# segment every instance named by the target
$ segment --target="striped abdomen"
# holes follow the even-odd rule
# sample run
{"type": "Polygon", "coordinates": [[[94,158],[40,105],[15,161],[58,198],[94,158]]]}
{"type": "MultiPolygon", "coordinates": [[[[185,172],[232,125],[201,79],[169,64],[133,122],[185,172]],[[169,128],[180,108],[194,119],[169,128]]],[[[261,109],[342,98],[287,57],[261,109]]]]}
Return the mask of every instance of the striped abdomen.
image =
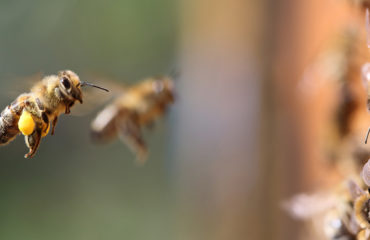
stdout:
{"type": "Polygon", "coordinates": [[[28,97],[29,96],[24,94],[24,95],[19,96],[12,104],[8,106],[1,112],[0,119],[0,145],[3,145],[8,143],[13,140],[19,134],[18,123],[19,119],[24,107],[24,102],[28,97]]]}

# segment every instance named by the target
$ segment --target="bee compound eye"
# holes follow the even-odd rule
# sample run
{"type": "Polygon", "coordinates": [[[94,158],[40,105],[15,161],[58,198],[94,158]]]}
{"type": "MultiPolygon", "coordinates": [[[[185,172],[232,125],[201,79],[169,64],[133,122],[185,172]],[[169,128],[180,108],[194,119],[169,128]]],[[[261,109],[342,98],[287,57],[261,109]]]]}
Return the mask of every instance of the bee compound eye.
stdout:
{"type": "Polygon", "coordinates": [[[68,78],[64,77],[61,79],[61,82],[65,88],[66,89],[70,89],[71,88],[71,84],[68,78]]]}

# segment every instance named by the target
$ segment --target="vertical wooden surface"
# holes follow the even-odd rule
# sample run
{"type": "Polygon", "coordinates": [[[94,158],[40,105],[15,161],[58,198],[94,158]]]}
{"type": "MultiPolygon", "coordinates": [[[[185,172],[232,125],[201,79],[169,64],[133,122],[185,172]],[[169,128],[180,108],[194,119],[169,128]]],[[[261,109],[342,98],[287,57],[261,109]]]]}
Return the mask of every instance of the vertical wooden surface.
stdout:
{"type": "Polygon", "coordinates": [[[315,58],[326,40],[348,20],[347,12],[342,9],[344,5],[338,1],[323,1],[317,0],[305,1],[283,0],[276,1],[208,0],[184,1],[182,2],[183,16],[183,29],[181,59],[182,75],[178,85],[179,92],[178,123],[175,148],[178,195],[178,239],[298,239],[300,226],[288,218],[281,208],[282,201],[298,191],[311,190],[320,183],[323,173],[319,165],[320,155],[317,141],[319,124],[328,99],[315,99],[311,102],[303,101],[298,89],[305,69],[315,58]]]}
{"type": "Polygon", "coordinates": [[[180,211],[178,215],[180,229],[178,239],[255,239],[259,239],[262,231],[261,218],[257,206],[260,200],[259,177],[262,170],[259,163],[261,80],[258,64],[256,60],[259,53],[261,29],[258,25],[261,21],[261,3],[248,3],[238,0],[225,1],[221,0],[215,1],[203,0],[201,1],[183,1],[184,13],[183,17],[182,66],[182,76],[178,83],[179,95],[179,105],[177,137],[175,156],[179,157],[177,162],[180,211]]]}

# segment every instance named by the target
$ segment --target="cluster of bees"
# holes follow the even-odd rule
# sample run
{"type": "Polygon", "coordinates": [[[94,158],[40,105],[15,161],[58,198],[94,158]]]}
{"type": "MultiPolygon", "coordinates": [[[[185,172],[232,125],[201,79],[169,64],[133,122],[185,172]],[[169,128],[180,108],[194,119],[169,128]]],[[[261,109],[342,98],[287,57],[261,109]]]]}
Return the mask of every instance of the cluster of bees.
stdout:
{"type": "MultiPolygon", "coordinates": [[[[298,194],[283,205],[294,218],[305,220],[311,232],[315,232],[313,239],[348,240],[370,240],[370,159],[370,152],[366,145],[370,129],[366,135],[364,131],[360,142],[356,131],[369,121],[370,101],[370,63],[366,63],[368,59],[366,47],[370,48],[370,16],[369,11],[370,1],[366,0],[348,1],[352,4],[355,3],[359,13],[366,19],[364,30],[362,24],[343,27],[341,33],[336,35],[334,41],[308,69],[311,73],[315,71],[326,79],[333,80],[337,83],[340,95],[331,122],[330,137],[325,139],[326,142],[331,142],[331,146],[325,146],[325,151],[330,152],[333,159],[333,168],[343,164],[347,170],[346,174],[342,174],[340,182],[328,189],[323,189],[313,194],[298,194]]],[[[314,80],[315,75],[311,74],[309,80],[314,80]]]]}
{"type": "MultiPolygon", "coordinates": [[[[78,75],[71,70],[60,71],[57,75],[46,76],[32,87],[30,92],[22,94],[2,111],[0,117],[0,145],[6,145],[21,134],[25,136],[25,141],[29,151],[24,158],[30,158],[34,156],[38,149],[42,138],[46,137],[51,128],[51,135],[54,135],[58,117],[62,114],[69,114],[76,102],[83,103],[83,87],[93,87],[105,91],[109,94],[109,90],[91,83],[81,81],[78,75]]],[[[147,147],[142,135],[142,131],[143,127],[147,126],[160,117],[174,100],[173,80],[169,77],[164,76],[145,79],[139,83],[130,87],[123,88],[123,92],[118,96],[96,116],[91,125],[91,136],[98,142],[108,142],[113,140],[118,137],[136,154],[138,161],[143,162],[147,156],[147,147]]]]}

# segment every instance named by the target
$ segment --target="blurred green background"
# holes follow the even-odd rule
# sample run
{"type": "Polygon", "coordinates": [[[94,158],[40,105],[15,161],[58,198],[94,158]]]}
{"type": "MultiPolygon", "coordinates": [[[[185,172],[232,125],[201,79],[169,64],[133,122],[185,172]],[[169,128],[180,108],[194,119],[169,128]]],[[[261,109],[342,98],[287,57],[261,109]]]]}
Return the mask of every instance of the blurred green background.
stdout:
{"type": "MultiPolygon", "coordinates": [[[[89,126],[94,114],[81,117],[62,115],[54,136],[44,138],[37,154],[33,159],[24,159],[23,155],[27,152],[23,137],[19,136],[14,142],[0,149],[0,239],[173,239],[173,221],[174,195],[171,190],[171,164],[169,151],[171,122],[172,118],[168,115],[157,124],[153,131],[146,131],[150,154],[147,164],[143,167],[137,167],[134,163],[134,156],[119,140],[107,146],[94,146],[89,141],[89,126]]],[[[80,0],[48,1],[44,0],[28,1],[13,1],[1,0],[0,6],[0,103],[3,108],[17,96],[9,93],[21,89],[28,91],[29,86],[17,78],[40,73],[53,74],[60,70],[70,69],[79,74],[81,79],[89,81],[86,77],[92,73],[97,73],[117,79],[123,83],[132,83],[148,76],[168,73],[174,64],[177,54],[178,18],[176,1],[168,0],[134,0],[116,1],[80,0]]]]}

